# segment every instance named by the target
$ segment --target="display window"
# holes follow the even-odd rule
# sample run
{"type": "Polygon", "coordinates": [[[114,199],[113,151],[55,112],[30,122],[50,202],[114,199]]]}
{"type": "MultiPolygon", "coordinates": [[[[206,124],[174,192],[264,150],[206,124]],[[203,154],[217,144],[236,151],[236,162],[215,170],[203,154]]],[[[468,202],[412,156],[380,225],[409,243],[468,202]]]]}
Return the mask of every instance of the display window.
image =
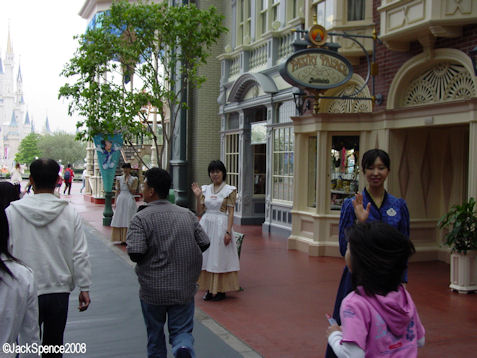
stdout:
{"type": "Polygon", "coordinates": [[[333,135],[332,139],[330,163],[330,210],[340,210],[345,199],[353,196],[357,193],[359,186],[358,178],[359,174],[359,136],[355,135],[348,135],[344,136],[338,135],[333,135]]]}
{"type": "Polygon", "coordinates": [[[227,171],[227,181],[229,185],[232,185],[238,188],[239,180],[239,134],[227,134],[225,137],[225,164],[227,171]]]}
{"type": "Polygon", "coordinates": [[[294,135],[292,127],[282,127],[273,129],[273,160],[272,183],[272,198],[275,200],[286,201],[290,202],[293,201],[293,181],[294,159],[294,135]]]}

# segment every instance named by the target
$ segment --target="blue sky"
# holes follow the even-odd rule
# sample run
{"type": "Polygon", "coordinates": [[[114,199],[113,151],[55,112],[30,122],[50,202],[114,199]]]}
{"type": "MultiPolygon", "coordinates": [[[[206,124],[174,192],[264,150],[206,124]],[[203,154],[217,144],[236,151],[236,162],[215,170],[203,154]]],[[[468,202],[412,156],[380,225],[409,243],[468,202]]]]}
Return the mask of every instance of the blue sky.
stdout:
{"type": "Polygon", "coordinates": [[[77,42],[73,40],[73,36],[85,32],[87,21],[81,18],[78,14],[85,0],[50,0],[46,1],[30,0],[11,0],[7,1],[0,1],[0,52],[3,61],[5,55],[9,23],[12,43],[17,65],[20,62],[23,81],[25,102],[27,103],[30,116],[35,122],[36,129],[40,130],[48,114],[50,128],[54,131],[60,130],[74,133],[76,118],[67,117],[67,104],[62,100],[57,99],[59,87],[64,84],[65,79],[58,76],[65,63],[72,57],[77,46],[77,42]]]}

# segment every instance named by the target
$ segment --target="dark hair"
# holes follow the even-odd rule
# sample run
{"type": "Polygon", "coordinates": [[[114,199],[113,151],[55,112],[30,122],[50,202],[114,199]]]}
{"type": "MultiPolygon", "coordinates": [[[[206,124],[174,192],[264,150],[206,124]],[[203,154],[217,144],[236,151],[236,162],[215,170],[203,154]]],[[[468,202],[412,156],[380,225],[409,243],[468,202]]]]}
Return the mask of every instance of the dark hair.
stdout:
{"type": "Polygon", "coordinates": [[[9,182],[3,181],[4,182],[0,182],[0,203],[1,207],[0,209],[6,209],[10,203],[11,202],[17,200],[19,200],[19,192],[17,187],[9,182]]]}
{"type": "Polygon", "coordinates": [[[71,168],[71,164],[69,162],[67,165],[67,168],[71,168]]]}
{"type": "Polygon", "coordinates": [[[121,166],[124,170],[124,168],[131,168],[131,164],[129,163],[125,163],[121,166]]]}
{"type": "Polygon", "coordinates": [[[223,181],[225,181],[227,176],[227,171],[223,162],[219,160],[214,160],[210,162],[208,166],[208,175],[210,178],[210,173],[213,171],[219,170],[220,171],[223,173],[223,181]]]}
{"type": "Polygon", "coordinates": [[[168,172],[159,168],[155,167],[145,171],[144,175],[147,181],[147,185],[153,188],[158,195],[160,199],[166,199],[168,196],[170,188],[171,188],[172,180],[168,172]]]}
{"type": "Polygon", "coordinates": [[[366,151],[363,155],[361,165],[363,172],[367,169],[368,169],[372,166],[373,166],[377,158],[380,158],[387,169],[390,170],[390,158],[387,152],[384,151],[380,149],[373,149],[366,151]]]}
{"type": "Polygon", "coordinates": [[[20,164],[18,161],[15,165],[15,168],[20,168],[20,164]]]}
{"type": "Polygon", "coordinates": [[[30,174],[32,178],[37,189],[50,189],[54,190],[56,185],[60,168],[59,164],[55,160],[51,159],[42,158],[36,160],[31,163],[30,168],[30,174]]]}
{"type": "MultiPolygon", "coordinates": [[[[7,217],[4,208],[1,208],[0,213],[0,255],[3,254],[8,258],[17,261],[8,251],[8,247],[9,229],[7,217]]],[[[13,274],[0,257],[0,272],[4,272],[14,278],[13,274]]],[[[4,195],[3,189],[0,193],[2,196],[2,201],[4,201],[4,195]]],[[[16,195],[18,196],[18,191],[16,195]]],[[[2,280],[0,276],[0,281],[2,280]]]]}
{"type": "Polygon", "coordinates": [[[380,222],[372,222],[370,223],[359,223],[349,228],[347,232],[347,236],[351,258],[351,271],[353,287],[362,286],[368,295],[385,295],[390,292],[397,290],[402,281],[403,274],[407,267],[408,258],[415,253],[415,248],[411,241],[396,229],[388,224],[380,222]]]}

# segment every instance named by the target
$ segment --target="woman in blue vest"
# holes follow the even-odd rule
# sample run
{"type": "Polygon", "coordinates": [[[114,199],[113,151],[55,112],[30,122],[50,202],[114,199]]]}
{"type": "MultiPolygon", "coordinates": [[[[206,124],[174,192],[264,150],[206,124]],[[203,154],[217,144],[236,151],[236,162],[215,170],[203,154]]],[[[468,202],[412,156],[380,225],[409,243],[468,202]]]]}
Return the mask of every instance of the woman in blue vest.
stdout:
{"type": "MultiPolygon", "coordinates": [[[[361,165],[367,183],[366,187],[361,194],[356,194],[355,198],[350,198],[345,200],[341,209],[339,228],[339,241],[340,253],[344,257],[347,249],[346,230],[358,221],[365,222],[380,221],[392,225],[409,239],[409,228],[410,224],[409,213],[405,200],[401,198],[397,198],[387,192],[384,187],[384,183],[390,171],[390,160],[389,156],[385,151],[378,149],[372,149],[364,153],[361,165]]],[[[340,309],[342,300],[352,291],[352,287],[351,274],[346,266],[345,266],[338,290],[333,314],[333,318],[341,325],[340,316],[340,309]]],[[[326,358],[336,357],[330,346],[327,346],[326,358]]],[[[407,282],[407,269],[403,277],[403,282],[407,282]]]]}

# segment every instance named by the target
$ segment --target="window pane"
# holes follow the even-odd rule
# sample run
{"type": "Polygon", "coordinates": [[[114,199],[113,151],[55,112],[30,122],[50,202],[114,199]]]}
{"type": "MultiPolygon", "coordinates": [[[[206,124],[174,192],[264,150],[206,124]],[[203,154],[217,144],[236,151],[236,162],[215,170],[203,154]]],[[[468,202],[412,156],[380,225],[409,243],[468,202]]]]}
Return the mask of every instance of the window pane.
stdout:
{"type": "Polygon", "coordinates": [[[317,136],[309,137],[308,144],[308,207],[316,207],[316,189],[317,181],[316,183],[317,178],[316,167],[317,145],[317,136]]]}
{"type": "Polygon", "coordinates": [[[321,2],[316,6],[316,10],[317,24],[324,26],[325,24],[325,2],[321,2]]]}
{"type": "Polygon", "coordinates": [[[355,21],[364,20],[365,14],[365,0],[348,0],[348,21],[355,21]]]}
{"type": "Polygon", "coordinates": [[[358,162],[359,140],[359,136],[351,136],[332,136],[332,142],[330,164],[330,177],[331,181],[330,186],[331,190],[330,195],[330,210],[340,210],[343,203],[346,198],[354,196],[358,189],[358,162]]]}
{"type": "Polygon", "coordinates": [[[333,10],[333,1],[328,0],[324,3],[326,4],[325,9],[325,17],[326,15],[325,22],[325,28],[330,28],[332,25],[334,19],[333,10]]]}
{"type": "Polygon", "coordinates": [[[289,169],[289,173],[287,173],[291,176],[293,176],[294,158],[294,152],[291,152],[289,153],[290,157],[289,164],[290,162],[289,169]]]}

